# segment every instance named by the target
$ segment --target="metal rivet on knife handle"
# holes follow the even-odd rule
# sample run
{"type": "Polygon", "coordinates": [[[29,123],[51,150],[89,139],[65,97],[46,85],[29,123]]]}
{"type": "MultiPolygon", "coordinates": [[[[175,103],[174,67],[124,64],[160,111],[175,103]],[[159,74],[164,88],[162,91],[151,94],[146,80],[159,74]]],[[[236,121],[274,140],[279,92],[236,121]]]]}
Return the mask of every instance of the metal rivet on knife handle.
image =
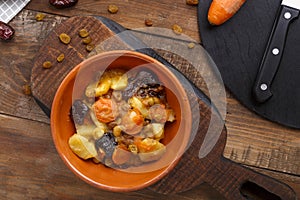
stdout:
{"type": "Polygon", "coordinates": [[[260,103],[264,103],[273,96],[271,89],[272,83],[276,75],[283,54],[285,43],[286,38],[288,33],[288,29],[291,22],[299,16],[300,4],[300,0],[282,0],[281,6],[278,14],[274,23],[271,34],[268,41],[265,52],[262,59],[253,88],[253,95],[256,101],[260,103]]]}

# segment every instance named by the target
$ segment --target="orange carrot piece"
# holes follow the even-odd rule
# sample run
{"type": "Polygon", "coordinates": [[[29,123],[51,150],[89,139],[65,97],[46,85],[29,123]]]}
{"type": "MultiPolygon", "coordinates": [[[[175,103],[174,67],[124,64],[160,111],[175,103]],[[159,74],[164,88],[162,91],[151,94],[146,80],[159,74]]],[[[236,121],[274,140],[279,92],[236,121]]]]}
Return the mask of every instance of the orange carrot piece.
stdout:
{"type": "Polygon", "coordinates": [[[240,8],[245,2],[247,0],[213,0],[210,6],[208,13],[208,20],[210,24],[215,25],[220,25],[222,24],[232,17],[240,8]]]}

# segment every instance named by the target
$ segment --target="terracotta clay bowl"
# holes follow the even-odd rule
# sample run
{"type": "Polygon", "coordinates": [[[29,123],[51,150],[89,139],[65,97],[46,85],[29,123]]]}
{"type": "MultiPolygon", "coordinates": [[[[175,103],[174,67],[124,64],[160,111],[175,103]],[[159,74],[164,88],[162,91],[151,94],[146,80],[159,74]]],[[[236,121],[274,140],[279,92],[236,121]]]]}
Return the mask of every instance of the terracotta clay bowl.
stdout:
{"type": "Polygon", "coordinates": [[[125,192],[137,190],[144,188],[153,184],[161,179],[175,167],[188,145],[192,127],[192,115],[191,108],[186,91],[178,79],[169,69],[159,62],[149,56],[133,51],[111,51],[96,55],[87,59],[74,68],[64,79],[58,89],[53,102],[51,112],[51,126],[52,136],[57,150],[60,156],[69,169],[76,175],[88,183],[101,189],[118,192],[125,192]],[[176,115],[176,120],[165,127],[165,137],[162,142],[166,147],[166,151],[162,158],[158,160],[138,167],[134,167],[124,170],[109,168],[102,164],[96,164],[90,160],[83,160],[73,153],[68,144],[68,139],[77,131],[71,118],[70,109],[72,105],[73,99],[82,95],[92,76],[99,71],[114,68],[121,68],[127,71],[132,70],[147,69],[156,75],[161,83],[165,86],[168,104],[172,107],[176,115]]]}

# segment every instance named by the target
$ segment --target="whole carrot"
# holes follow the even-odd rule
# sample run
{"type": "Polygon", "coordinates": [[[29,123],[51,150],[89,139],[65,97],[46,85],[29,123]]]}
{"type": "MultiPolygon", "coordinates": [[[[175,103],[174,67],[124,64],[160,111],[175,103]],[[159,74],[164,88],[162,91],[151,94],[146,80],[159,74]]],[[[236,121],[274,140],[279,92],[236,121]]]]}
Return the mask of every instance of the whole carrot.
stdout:
{"type": "Polygon", "coordinates": [[[215,25],[220,25],[222,24],[232,17],[240,8],[244,3],[247,0],[213,0],[210,6],[208,13],[208,20],[210,24],[215,25]]]}

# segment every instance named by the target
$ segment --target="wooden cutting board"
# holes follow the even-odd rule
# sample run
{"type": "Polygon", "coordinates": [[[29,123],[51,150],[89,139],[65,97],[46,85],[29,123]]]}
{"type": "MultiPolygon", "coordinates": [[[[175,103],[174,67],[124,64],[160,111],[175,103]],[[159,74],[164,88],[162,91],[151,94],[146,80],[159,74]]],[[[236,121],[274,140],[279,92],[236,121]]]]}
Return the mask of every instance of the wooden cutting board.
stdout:
{"type": "MultiPolygon", "coordinates": [[[[295,199],[295,193],[290,187],[272,178],[265,176],[243,167],[226,159],[222,155],[226,141],[226,130],[221,119],[216,111],[212,107],[207,97],[199,90],[199,97],[196,102],[200,108],[200,121],[198,130],[194,140],[189,148],[182,157],[178,164],[166,177],[149,187],[149,189],[165,194],[176,193],[186,191],[204,182],[208,183],[219,191],[226,198],[232,200],[246,199],[246,196],[255,196],[261,190],[260,197],[264,199],[295,199]],[[222,125],[220,136],[214,147],[206,157],[199,159],[198,154],[209,127],[217,129],[220,124],[222,125]],[[215,120],[213,124],[209,124],[213,116],[215,120]]],[[[83,28],[87,29],[93,39],[93,43],[98,47],[101,42],[116,34],[126,30],[125,28],[108,19],[101,17],[80,17],[73,17],[56,26],[45,41],[35,59],[31,79],[33,95],[39,104],[48,115],[50,114],[52,102],[56,91],[59,85],[68,72],[75,66],[90,55],[86,50],[78,35],[78,31],[83,28]],[[72,39],[69,45],[62,44],[58,39],[59,33],[67,33],[72,39]],[[56,62],[56,58],[61,53],[65,53],[65,60],[61,63],[56,62]],[[45,61],[50,61],[54,65],[49,69],[44,69],[42,66],[45,61]]],[[[185,67],[191,67],[186,76],[193,74],[192,81],[196,82],[200,80],[201,76],[184,59],[176,57],[168,52],[162,54],[164,58],[151,49],[142,49],[140,51],[157,59],[163,63],[168,67],[174,67],[167,60],[174,61],[176,68],[181,71],[186,71],[185,67]]],[[[115,49],[130,49],[135,42],[140,42],[132,37],[122,38],[112,44],[115,49]]],[[[97,49],[93,54],[101,52],[101,49],[97,49]]]]}
{"type": "Polygon", "coordinates": [[[221,74],[225,84],[238,100],[251,110],[260,115],[272,121],[291,127],[300,128],[300,58],[299,54],[300,50],[300,18],[293,21],[290,25],[282,59],[277,73],[271,88],[273,95],[267,102],[261,104],[256,102],[252,95],[252,88],[268,41],[277,12],[280,6],[281,0],[255,0],[247,1],[238,12],[228,21],[222,25],[214,27],[208,24],[207,15],[211,0],[199,1],[198,12],[198,20],[201,39],[205,48],[214,60],[221,74]]]}

